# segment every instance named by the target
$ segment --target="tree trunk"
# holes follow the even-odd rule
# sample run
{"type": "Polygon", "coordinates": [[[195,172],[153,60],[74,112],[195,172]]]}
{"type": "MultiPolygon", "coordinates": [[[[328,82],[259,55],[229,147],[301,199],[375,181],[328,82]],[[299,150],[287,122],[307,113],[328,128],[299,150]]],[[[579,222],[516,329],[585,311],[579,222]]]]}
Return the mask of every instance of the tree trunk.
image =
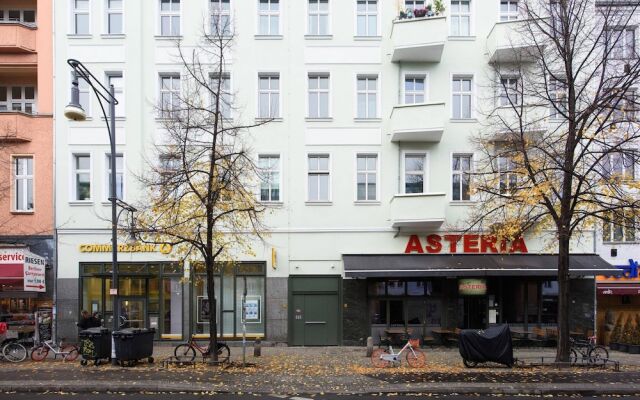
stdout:
{"type": "Polygon", "coordinates": [[[559,233],[559,240],[558,267],[558,337],[556,358],[556,362],[569,362],[569,353],[570,349],[569,336],[569,325],[568,321],[569,315],[569,260],[570,254],[569,250],[570,242],[570,235],[566,233],[559,233]]]}
{"type": "MultiPolygon", "coordinates": [[[[206,265],[207,283],[207,294],[209,301],[209,336],[210,334],[209,343],[210,355],[215,363],[218,361],[217,343],[217,306],[215,296],[214,276],[213,265],[206,265]]],[[[206,262],[206,264],[212,263],[214,262],[206,262]]]]}

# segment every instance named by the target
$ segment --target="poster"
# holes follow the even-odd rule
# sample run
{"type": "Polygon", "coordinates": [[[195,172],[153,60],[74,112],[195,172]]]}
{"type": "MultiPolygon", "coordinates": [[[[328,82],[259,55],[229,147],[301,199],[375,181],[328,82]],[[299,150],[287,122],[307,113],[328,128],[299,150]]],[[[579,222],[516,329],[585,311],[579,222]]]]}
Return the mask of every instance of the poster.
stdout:
{"type": "Polygon", "coordinates": [[[247,296],[245,302],[245,313],[244,318],[247,323],[260,323],[261,319],[260,304],[261,300],[260,296],[247,296]]]}
{"type": "Polygon", "coordinates": [[[210,303],[208,298],[203,296],[197,296],[197,323],[209,323],[210,319],[210,303]]]}
{"type": "Polygon", "coordinates": [[[29,252],[25,250],[24,257],[24,291],[41,292],[46,292],[45,275],[46,260],[44,258],[29,252]]]}

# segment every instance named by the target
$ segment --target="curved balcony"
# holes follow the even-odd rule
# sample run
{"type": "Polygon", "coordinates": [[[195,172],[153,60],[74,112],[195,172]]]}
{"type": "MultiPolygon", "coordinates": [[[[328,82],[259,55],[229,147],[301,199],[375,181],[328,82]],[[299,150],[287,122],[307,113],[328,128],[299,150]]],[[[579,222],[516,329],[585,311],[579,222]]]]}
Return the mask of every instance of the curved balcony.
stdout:
{"type": "Polygon", "coordinates": [[[493,27],[487,37],[487,47],[490,63],[503,63],[526,62],[533,61],[535,53],[535,47],[531,41],[526,40],[526,25],[527,21],[521,20],[498,22],[493,27]]]}
{"type": "Polygon", "coordinates": [[[426,103],[403,105],[399,105],[394,107],[391,114],[391,120],[392,142],[408,141],[415,142],[440,142],[444,131],[445,113],[445,102],[434,102],[432,103],[426,103]]]}
{"type": "Polygon", "coordinates": [[[446,17],[425,17],[423,18],[418,18],[394,21],[392,31],[393,49],[392,62],[440,62],[447,35],[447,28],[446,17]]]}
{"type": "Polygon", "coordinates": [[[404,232],[425,231],[436,229],[440,227],[445,219],[446,193],[425,193],[423,194],[397,194],[391,199],[390,206],[390,217],[393,228],[404,232]]]}
{"type": "Polygon", "coordinates": [[[30,142],[39,135],[44,134],[51,134],[52,125],[52,117],[49,115],[36,115],[17,112],[0,112],[0,142],[4,141],[9,142],[30,142]]]}
{"type": "Polygon", "coordinates": [[[0,53],[36,53],[36,28],[19,23],[0,23],[0,53]]]}

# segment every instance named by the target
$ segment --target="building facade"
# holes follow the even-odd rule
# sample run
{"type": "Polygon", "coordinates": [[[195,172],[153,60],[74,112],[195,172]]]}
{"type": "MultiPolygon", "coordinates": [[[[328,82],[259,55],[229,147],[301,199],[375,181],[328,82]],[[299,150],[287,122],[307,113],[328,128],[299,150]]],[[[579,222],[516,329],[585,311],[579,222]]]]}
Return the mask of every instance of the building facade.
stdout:
{"type": "MultiPolygon", "coordinates": [[[[436,328],[478,328],[505,321],[521,327],[553,326],[556,322],[557,288],[551,232],[500,243],[481,233],[460,235],[448,228],[463,220],[474,201],[468,190],[469,173],[473,167],[474,149],[468,139],[482,126],[477,104],[491,92],[487,87],[488,62],[499,62],[517,21],[516,0],[447,0],[439,15],[400,19],[400,10],[424,7],[425,1],[347,0],[162,0],[61,1],[56,5],[56,112],[62,115],[72,76],[65,59],[75,58],[85,63],[95,75],[114,85],[120,104],[116,111],[118,195],[134,205],[143,192],[135,174],[145,169],[163,132],[153,105],[180,88],[181,65],[176,58],[175,39],[187,48],[196,44],[202,32],[216,26],[215,21],[230,21],[236,43],[225,67],[235,109],[228,118],[250,122],[267,115],[275,120],[249,132],[256,161],[270,176],[255,195],[271,208],[265,220],[270,234],[265,242],[255,242],[253,255],[239,255],[237,265],[225,267],[216,280],[221,334],[228,339],[241,334],[241,296],[246,285],[251,311],[246,324],[250,336],[297,345],[356,344],[391,327],[406,327],[427,336],[436,328]]],[[[110,166],[107,132],[95,96],[80,84],[81,100],[90,117],[85,123],[56,119],[56,223],[58,254],[58,317],[61,336],[73,336],[80,310],[99,311],[108,319],[111,312],[108,181],[110,166]]],[[[206,332],[210,305],[196,265],[179,266],[168,247],[123,244],[119,247],[121,308],[132,325],[157,327],[159,339],[181,339],[206,332]]],[[[593,232],[586,232],[572,250],[584,260],[572,265],[572,327],[594,329],[595,275],[609,266],[596,257],[593,232]]]]}

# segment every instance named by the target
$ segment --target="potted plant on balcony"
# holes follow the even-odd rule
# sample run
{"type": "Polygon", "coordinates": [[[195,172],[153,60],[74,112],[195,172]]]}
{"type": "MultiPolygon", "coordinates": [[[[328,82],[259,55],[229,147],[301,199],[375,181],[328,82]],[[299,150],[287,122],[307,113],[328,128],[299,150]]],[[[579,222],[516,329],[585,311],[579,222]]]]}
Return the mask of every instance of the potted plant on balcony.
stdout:
{"type": "Polygon", "coordinates": [[[426,15],[427,17],[431,17],[435,15],[435,14],[432,9],[434,7],[430,4],[429,3],[426,7],[426,15]]]}
{"type": "Polygon", "coordinates": [[[401,10],[400,9],[399,18],[401,20],[406,19],[407,17],[407,13],[405,11],[401,10]]]}
{"type": "Polygon", "coordinates": [[[631,335],[630,342],[628,346],[628,350],[630,354],[640,354],[640,314],[636,314],[635,319],[635,325],[633,328],[631,335]]]}
{"type": "Polygon", "coordinates": [[[416,8],[414,11],[413,9],[414,15],[417,18],[421,18],[425,17],[427,13],[427,9],[423,8],[421,9],[416,8]]]}
{"type": "Polygon", "coordinates": [[[609,339],[609,348],[612,350],[618,350],[622,331],[622,314],[620,314],[617,319],[609,339]]]}
{"type": "Polygon", "coordinates": [[[445,8],[442,0],[434,0],[433,4],[434,10],[436,16],[443,14],[445,10],[445,8]]]}

